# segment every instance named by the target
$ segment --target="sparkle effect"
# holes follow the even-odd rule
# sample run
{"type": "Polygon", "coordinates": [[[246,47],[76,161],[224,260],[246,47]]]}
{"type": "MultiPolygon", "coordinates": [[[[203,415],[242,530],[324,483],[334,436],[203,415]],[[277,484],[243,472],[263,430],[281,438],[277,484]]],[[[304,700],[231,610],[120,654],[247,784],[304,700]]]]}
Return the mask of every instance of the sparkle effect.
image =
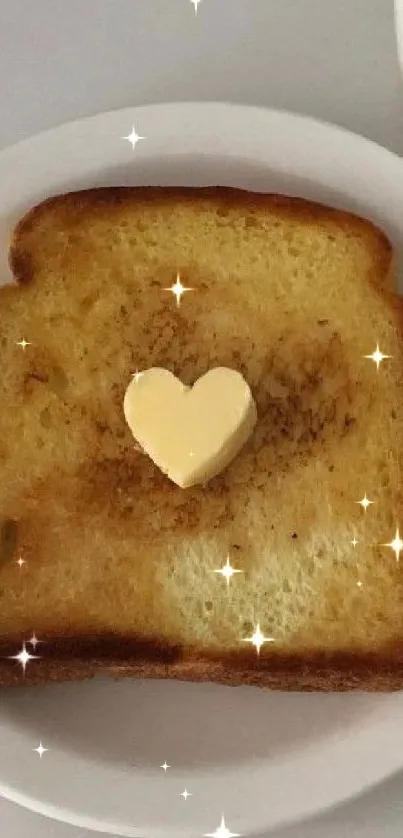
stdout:
{"type": "Polygon", "coordinates": [[[38,753],[40,757],[41,759],[42,757],[42,755],[50,749],[48,749],[43,747],[41,742],[40,742],[38,747],[32,750],[38,753]]]}
{"type": "Polygon", "coordinates": [[[144,374],[143,372],[139,372],[137,369],[136,371],[133,375],[132,373],[132,378],[134,379],[137,384],[139,380],[144,374]]]}
{"type": "Polygon", "coordinates": [[[37,645],[42,642],[36,637],[35,632],[34,632],[31,638],[27,641],[33,648],[35,650],[37,645]]]}
{"type": "Polygon", "coordinates": [[[364,498],[360,501],[356,501],[356,503],[360,504],[365,511],[367,510],[368,506],[374,503],[374,502],[369,500],[365,494],[364,498]]]}
{"type": "Polygon", "coordinates": [[[183,294],[187,291],[195,290],[193,288],[189,288],[182,285],[179,272],[178,272],[175,284],[168,288],[164,288],[165,291],[169,291],[174,294],[176,298],[178,308],[180,304],[180,299],[183,294]]]}
{"type": "Polygon", "coordinates": [[[160,766],[166,773],[167,769],[171,767],[170,765],[166,763],[166,760],[163,765],[160,766]]]}
{"type": "Polygon", "coordinates": [[[180,795],[181,796],[186,800],[188,796],[192,796],[192,794],[188,792],[186,788],[185,789],[180,795]]]}
{"type": "Polygon", "coordinates": [[[25,351],[26,346],[31,345],[33,345],[25,341],[25,339],[24,339],[21,341],[16,343],[17,346],[21,346],[24,351],[25,351]]]}
{"type": "Polygon", "coordinates": [[[350,543],[353,545],[354,549],[355,548],[359,542],[357,541],[355,537],[354,538],[350,543]]]}
{"type": "Polygon", "coordinates": [[[259,623],[258,622],[254,634],[249,638],[244,638],[242,642],[248,642],[252,643],[255,647],[259,656],[260,654],[260,650],[265,642],[271,643],[275,642],[275,639],[270,637],[265,637],[261,632],[259,623]]]}
{"type": "Polygon", "coordinates": [[[357,587],[361,589],[363,584],[361,581],[358,581],[357,583],[357,587]]]}
{"type": "Polygon", "coordinates": [[[121,138],[128,141],[132,144],[133,151],[139,140],[146,139],[145,137],[137,135],[134,125],[133,124],[132,133],[127,136],[121,138]]]}
{"type": "Polygon", "coordinates": [[[225,577],[227,582],[228,587],[230,579],[235,573],[241,573],[243,571],[232,568],[229,561],[229,556],[227,556],[227,560],[225,565],[220,569],[214,570],[214,573],[218,573],[225,577]]]}
{"type": "Polygon", "coordinates": [[[196,16],[197,14],[198,8],[199,4],[200,6],[201,0],[190,0],[190,1],[194,7],[195,11],[196,16]]]}
{"type": "Polygon", "coordinates": [[[16,560],[16,564],[18,564],[20,568],[21,569],[24,564],[25,566],[26,562],[21,556],[20,556],[18,560],[16,560]]]}
{"type": "Polygon", "coordinates": [[[9,656],[9,659],[13,659],[18,661],[22,666],[24,674],[25,676],[26,666],[29,661],[34,659],[38,659],[38,656],[32,655],[28,652],[27,652],[25,643],[24,641],[22,649],[17,655],[13,656],[9,656]]]}
{"type": "Polygon", "coordinates": [[[240,838],[240,834],[232,833],[226,826],[225,822],[224,815],[222,815],[221,823],[214,833],[205,834],[205,838],[240,838]]]}
{"type": "Polygon", "coordinates": [[[380,350],[379,348],[379,344],[377,344],[376,350],[370,355],[366,355],[362,357],[373,360],[376,364],[377,368],[378,371],[379,369],[380,363],[385,359],[390,358],[393,356],[383,354],[380,350]]]}
{"type": "Polygon", "coordinates": [[[399,562],[400,554],[403,549],[403,542],[401,541],[398,528],[397,527],[396,534],[394,540],[390,543],[381,545],[389,547],[394,551],[396,555],[396,560],[398,564],[399,562]]]}

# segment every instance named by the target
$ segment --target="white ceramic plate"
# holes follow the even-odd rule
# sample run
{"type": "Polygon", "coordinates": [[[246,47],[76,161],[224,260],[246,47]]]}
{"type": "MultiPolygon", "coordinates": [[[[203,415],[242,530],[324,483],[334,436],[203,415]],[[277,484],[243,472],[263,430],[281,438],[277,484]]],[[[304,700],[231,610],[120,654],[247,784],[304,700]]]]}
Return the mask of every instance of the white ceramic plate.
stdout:
{"type": "MultiPolygon", "coordinates": [[[[249,834],[299,820],[355,795],[403,767],[403,695],[320,695],[272,694],[254,689],[157,682],[99,680],[83,684],[0,691],[0,792],[15,802],[73,824],[126,836],[189,838],[215,832],[224,814],[226,827],[234,833],[249,834]],[[49,750],[40,758],[34,750],[40,743],[49,750]],[[165,772],[160,766],[166,761],[171,767],[165,772]]],[[[358,211],[382,224],[401,251],[403,220],[403,162],[388,151],[340,129],[290,114],[229,105],[185,103],[121,110],[66,125],[20,144],[0,154],[0,279],[7,279],[6,249],[10,227],[22,211],[39,199],[62,190],[107,184],[220,184],[297,194],[358,211]],[[134,125],[143,137],[134,150],[124,138],[134,125]]]]}

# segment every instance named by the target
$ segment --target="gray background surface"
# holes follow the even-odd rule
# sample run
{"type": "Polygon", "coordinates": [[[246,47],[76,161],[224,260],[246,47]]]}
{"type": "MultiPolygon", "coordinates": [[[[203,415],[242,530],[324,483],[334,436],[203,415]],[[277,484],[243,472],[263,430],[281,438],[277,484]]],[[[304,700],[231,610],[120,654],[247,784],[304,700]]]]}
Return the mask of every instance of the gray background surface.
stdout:
{"type": "MultiPolygon", "coordinates": [[[[397,64],[392,0],[202,0],[196,17],[189,0],[0,0],[0,148],[47,128],[75,118],[118,107],[176,100],[219,100],[283,108],[308,114],[345,126],[403,154],[403,84],[397,64]]],[[[396,777],[374,792],[315,821],[272,834],[276,838],[401,838],[403,831],[403,776],[396,777]]],[[[0,798],[1,834],[10,838],[89,838],[93,833],[59,824],[16,807],[0,798]]]]}

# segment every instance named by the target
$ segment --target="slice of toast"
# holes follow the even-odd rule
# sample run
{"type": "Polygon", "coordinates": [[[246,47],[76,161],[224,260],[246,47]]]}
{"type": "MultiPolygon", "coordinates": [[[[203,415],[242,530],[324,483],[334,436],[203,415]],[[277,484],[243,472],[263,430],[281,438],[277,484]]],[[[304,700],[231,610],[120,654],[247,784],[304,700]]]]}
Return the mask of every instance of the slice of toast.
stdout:
{"type": "Polygon", "coordinates": [[[0,339],[2,366],[0,397],[0,684],[15,684],[85,677],[98,672],[268,686],[275,689],[403,689],[403,569],[396,534],[403,531],[401,478],[403,443],[403,303],[391,288],[392,247],[384,234],[367,220],[298,199],[223,189],[120,188],[90,190],[49,199],[29,212],[15,228],[9,260],[18,285],[0,288],[0,339]],[[189,385],[213,366],[224,366],[241,371],[253,391],[259,418],[251,439],[226,470],[205,485],[182,490],[165,477],[136,445],[123,415],[123,396],[134,372],[154,366],[167,368],[189,385]],[[178,302],[169,290],[179,274],[183,285],[193,289],[178,302]],[[228,579],[218,572],[227,562],[238,572],[228,579]],[[23,648],[33,656],[25,668],[17,657],[23,648]],[[258,649],[257,628],[266,639],[258,649]],[[370,357],[376,349],[389,358],[370,357]]]}

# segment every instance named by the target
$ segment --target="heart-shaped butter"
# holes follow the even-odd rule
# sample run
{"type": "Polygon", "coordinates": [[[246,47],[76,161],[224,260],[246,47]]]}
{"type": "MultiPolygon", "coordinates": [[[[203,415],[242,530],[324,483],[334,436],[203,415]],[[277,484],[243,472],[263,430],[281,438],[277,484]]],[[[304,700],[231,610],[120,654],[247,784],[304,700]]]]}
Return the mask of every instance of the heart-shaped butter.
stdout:
{"type": "Polygon", "coordinates": [[[197,380],[192,387],[186,386],[168,370],[161,368],[151,368],[134,376],[126,391],[124,399],[124,412],[126,420],[137,442],[161,470],[174,482],[182,488],[206,482],[225,468],[242,448],[252,432],[257,420],[257,411],[249,386],[239,372],[223,367],[219,367],[211,370],[197,380]]]}

